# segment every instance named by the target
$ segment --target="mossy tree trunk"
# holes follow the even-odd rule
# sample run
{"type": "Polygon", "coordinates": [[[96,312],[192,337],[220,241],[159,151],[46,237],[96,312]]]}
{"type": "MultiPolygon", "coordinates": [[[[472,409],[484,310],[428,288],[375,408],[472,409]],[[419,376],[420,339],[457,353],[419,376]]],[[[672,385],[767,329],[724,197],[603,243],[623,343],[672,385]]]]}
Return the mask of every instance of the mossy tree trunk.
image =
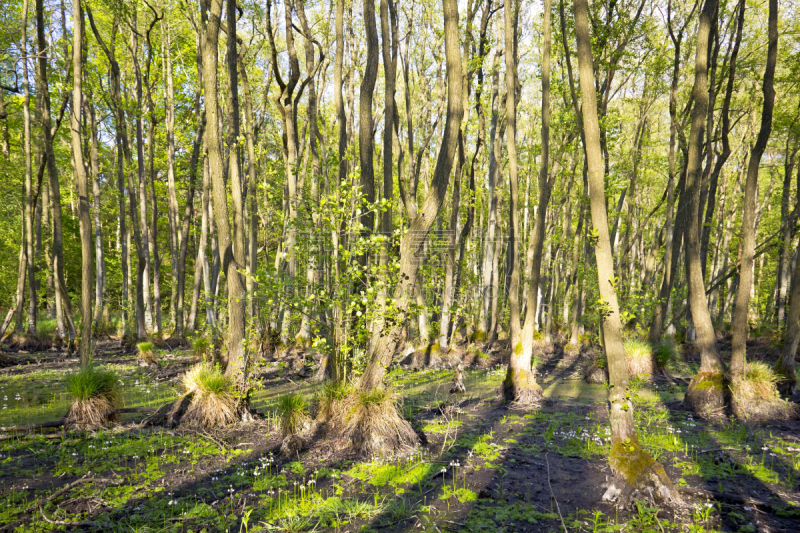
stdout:
{"type": "Polygon", "coordinates": [[[612,432],[612,449],[608,461],[616,477],[603,498],[614,498],[621,496],[622,503],[626,503],[634,488],[644,492],[649,489],[660,499],[668,502],[675,500],[677,496],[662,466],[658,463],[639,445],[633,418],[633,406],[628,395],[628,375],[625,352],[622,341],[622,328],[615,285],[614,267],[609,235],[604,182],[604,164],[601,148],[590,34],[587,0],[574,0],[575,28],[577,40],[577,48],[588,176],[588,189],[600,295],[603,305],[602,333],[604,350],[608,361],[610,387],[609,391],[610,417],[612,432]]]}

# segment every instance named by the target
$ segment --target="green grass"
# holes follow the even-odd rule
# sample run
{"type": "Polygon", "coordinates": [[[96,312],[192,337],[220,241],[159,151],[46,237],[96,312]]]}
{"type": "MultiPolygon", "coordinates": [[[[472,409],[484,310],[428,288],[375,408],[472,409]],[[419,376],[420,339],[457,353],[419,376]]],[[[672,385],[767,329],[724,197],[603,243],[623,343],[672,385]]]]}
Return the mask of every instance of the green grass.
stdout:
{"type": "Polygon", "coordinates": [[[293,435],[299,432],[302,428],[303,423],[307,420],[308,402],[304,396],[296,393],[287,393],[279,398],[278,403],[278,410],[281,422],[281,431],[284,436],[293,435]]]}
{"type": "Polygon", "coordinates": [[[115,373],[97,366],[96,364],[90,362],[87,366],[68,376],[66,382],[67,389],[70,395],[77,401],[84,401],[96,398],[103,398],[116,405],[121,401],[121,392],[119,383],[119,379],[115,373]]]}

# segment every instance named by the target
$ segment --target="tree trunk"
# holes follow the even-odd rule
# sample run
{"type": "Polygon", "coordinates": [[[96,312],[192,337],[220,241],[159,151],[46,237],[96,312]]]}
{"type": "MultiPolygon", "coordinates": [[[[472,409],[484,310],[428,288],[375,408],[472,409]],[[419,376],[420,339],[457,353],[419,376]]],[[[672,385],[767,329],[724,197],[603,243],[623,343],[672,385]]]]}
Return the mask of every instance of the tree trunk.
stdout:
{"type": "Polygon", "coordinates": [[[171,28],[162,22],[162,32],[164,37],[163,56],[165,67],[165,120],[167,151],[168,218],[170,233],[171,271],[173,292],[171,296],[171,313],[176,335],[183,336],[184,322],[183,300],[185,281],[185,255],[179,257],[184,248],[183,243],[183,235],[179,234],[179,228],[181,224],[175,182],[175,115],[173,70],[171,52],[171,28]]]}
{"type": "MultiPolygon", "coordinates": [[[[24,210],[24,244],[26,253],[28,280],[28,333],[33,336],[37,336],[37,328],[38,308],[36,278],[36,264],[34,252],[34,218],[36,209],[33,190],[31,160],[32,155],[31,138],[30,95],[28,62],[27,57],[22,60],[23,75],[23,153],[25,174],[24,185],[25,189],[24,210]]],[[[24,0],[23,5],[21,25],[22,33],[20,45],[23,56],[28,55],[27,25],[28,1],[24,0]]],[[[7,153],[9,143],[5,142],[5,152],[7,153]]]]}
{"type": "Polygon", "coordinates": [[[463,117],[462,66],[458,25],[458,6],[456,0],[444,0],[444,29],[448,93],[446,120],[442,142],[438,155],[430,189],[418,214],[410,223],[400,245],[400,273],[393,297],[395,301],[397,319],[384,327],[377,347],[365,370],[360,386],[362,390],[370,390],[379,386],[403,336],[403,328],[416,282],[419,265],[417,258],[437,217],[445,197],[456,151],[461,122],[463,117]]]}
{"type": "Polygon", "coordinates": [[[64,265],[62,215],[60,185],[53,146],[51,127],[51,118],[50,99],[47,69],[48,57],[47,50],[49,46],[45,36],[45,25],[43,0],[36,0],[37,36],[38,55],[37,84],[37,97],[42,98],[40,103],[42,134],[48,174],[51,199],[52,217],[52,254],[55,290],[59,293],[57,298],[58,336],[65,336],[64,325],[65,321],[70,343],[74,341],[76,334],[72,313],[71,301],[66,286],[64,275],[64,265]]]}
{"type": "MultiPolygon", "coordinates": [[[[218,107],[217,77],[218,55],[217,49],[221,22],[222,0],[211,0],[207,19],[204,25],[204,37],[202,45],[203,78],[206,113],[205,141],[208,155],[216,225],[223,268],[225,272],[228,290],[228,335],[226,351],[223,361],[226,366],[226,375],[234,379],[239,389],[245,386],[246,372],[243,344],[245,331],[244,315],[245,307],[244,285],[238,270],[243,268],[244,244],[241,187],[238,165],[238,156],[235,147],[231,146],[230,178],[233,202],[234,231],[236,242],[232,243],[226,187],[221,149],[221,137],[218,107]]],[[[228,55],[227,59],[230,81],[230,105],[229,113],[234,116],[229,123],[229,134],[238,139],[238,106],[236,58],[236,9],[235,2],[228,0],[226,12],[228,17],[228,55]]]]}
{"type": "Polygon", "coordinates": [[[73,171],[77,190],[82,259],[82,288],[81,293],[82,325],[80,355],[81,367],[86,367],[91,359],[92,333],[92,287],[94,274],[92,234],[87,174],[82,151],[81,116],[83,97],[82,89],[83,73],[83,13],[80,0],[74,0],[73,5],[73,55],[73,92],[70,119],[72,157],[74,166],[73,171]]]}
{"type": "Polygon", "coordinates": [[[482,297],[482,303],[479,319],[479,326],[474,339],[480,341],[486,340],[492,320],[491,311],[492,306],[493,268],[500,196],[501,192],[497,187],[497,177],[499,170],[501,153],[502,133],[498,123],[500,102],[499,91],[499,59],[502,52],[499,48],[501,43],[498,38],[498,47],[495,51],[492,69],[492,113],[490,121],[490,135],[489,158],[487,177],[488,184],[487,195],[489,201],[487,223],[484,240],[481,293],[482,297]]]}
{"type": "Polygon", "coordinates": [[[628,375],[625,352],[622,341],[622,328],[616,290],[614,284],[615,275],[609,235],[604,182],[604,163],[601,149],[590,33],[587,0],[574,0],[574,7],[580,83],[588,174],[588,188],[594,237],[599,290],[602,301],[602,323],[603,347],[607,357],[610,383],[609,395],[612,444],[609,463],[616,476],[603,498],[616,497],[623,486],[628,485],[669,502],[679,498],[662,466],[653,460],[639,444],[634,426],[633,406],[628,397],[628,375]]]}
{"type": "Polygon", "coordinates": [[[789,210],[790,204],[791,182],[797,155],[800,146],[792,135],[787,135],[784,163],[784,177],[781,202],[781,231],[774,297],[776,312],[776,324],[780,328],[785,327],[786,311],[786,302],[791,274],[792,242],[794,222],[797,216],[790,216],[789,210]],[[790,144],[793,139],[795,143],[790,152],[790,144]]]}
{"type": "MultiPolygon", "coordinates": [[[[137,154],[138,200],[138,224],[136,218],[133,191],[136,191],[129,176],[129,184],[134,232],[134,237],[137,242],[138,263],[137,288],[137,309],[140,296],[142,300],[142,317],[144,324],[142,331],[138,332],[138,337],[143,338],[153,325],[153,307],[151,297],[150,277],[151,265],[150,241],[147,212],[147,170],[145,165],[143,120],[141,112],[144,108],[142,75],[138,60],[138,33],[132,29],[130,48],[134,69],[135,94],[138,111],[134,113],[134,124],[137,154]]],[[[132,16],[132,28],[136,25],[136,11],[132,16]]],[[[132,167],[132,163],[129,156],[129,163],[132,167]]]]}
{"type": "Polygon", "coordinates": [[[695,77],[693,90],[694,106],[692,116],[686,172],[686,191],[688,210],[686,236],[687,277],[689,293],[689,303],[692,319],[697,335],[697,346],[700,352],[701,364],[699,371],[690,384],[686,399],[698,413],[706,414],[723,406],[723,383],[722,368],[716,344],[716,337],[707,302],[702,271],[699,208],[702,176],[701,159],[704,133],[709,100],[707,85],[709,35],[714,14],[717,7],[717,0],[706,0],[699,20],[695,65],[695,77]]]}
{"type": "Polygon", "coordinates": [[[767,59],[762,88],[764,96],[760,129],[749,158],[742,211],[741,250],[739,272],[739,283],[736,294],[734,315],[732,323],[732,349],[730,371],[733,379],[744,377],[746,369],[746,341],[749,333],[748,318],[749,303],[753,284],[753,273],[756,233],[756,206],[758,202],[758,176],[760,163],[771,133],[775,96],[774,83],[778,46],[778,0],[769,0],[767,59]]]}
{"type": "MultiPolygon", "coordinates": [[[[529,274],[525,320],[521,335],[519,349],[512,341],[513,350],[507,375],[504,384],[504,392],[507,400],[526,404],[542,400],[541,389],[536,382],[533,365],[534,331],[539,292],[543,245],[545,238],[545,225],[552,184],[549,175],[550,111],[550,62],[551,40],[551,20],[552,4],[551,0],[544,0],[542,47],[541,46],[542,92],[541,165],[539,171],[539,197],[534,222],[531,229],[527,253],[527,263],[530,269],[529,274]]],[[[551,312],[548,308],[548,324],[551,312]]]]}
{"type": "MultiPolygon", "coordinates": [[[[359,150],[361,194],[365,201],[371,204],[375,202],[375,190],[373,160],[374,140],[372,109],[373,97],[377,76],[379,63],[378,36],[375,19],[374,0],[363,0],[364,27],[366,35],[366,45],[367,53],[364,66],[364,74],[359,93],[359,150]]],[[[370,209],[366,209],[361,216],[362,231],[369,235],[374,229],[374,212],[370,209]]],[[[359,260],[366,261],[366,255],[359,260]]]]}

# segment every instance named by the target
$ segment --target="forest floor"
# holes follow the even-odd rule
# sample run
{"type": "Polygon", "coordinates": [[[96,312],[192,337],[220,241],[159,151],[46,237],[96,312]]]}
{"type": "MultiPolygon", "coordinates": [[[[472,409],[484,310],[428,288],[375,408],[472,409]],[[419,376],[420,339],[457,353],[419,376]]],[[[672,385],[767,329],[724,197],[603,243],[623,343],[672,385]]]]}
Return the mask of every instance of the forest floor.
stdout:
{"type": "MultiPolygon", "coordinates": [[[[673,510],[638,501],[631,509],[619,510],[600,500],[610,477],[606,459],[609,443],[605,386],[586,384],[581,378],[593,355],[592,351],[566,356],[559,347],[548,349],[537,363],[547,402],[536,411],[511,411],[494,395],[504,373],[503,344],[487,354],[476,349],[448,354],[470,364],[465,374],[467,394],[456,397],[448,394],[453,371],[442,367],[445,360],[419,354],[404,359],[413,366],[395,365],[388,378],[404,397],[404,412],[427,442],[402,457],[387,460],[377,457],[364,461],[320,438],[294,457],[282,457],[274,410],[277,397],[289,390],[311,395],[318,385],[310,383],[314,362],[291,352],[263,365],[259,378],[264,386],[253,395],[253,408],[264,417],[226,430],[204,431],[139,427],[142,413],[127,413],[116,426],[92,432],[3,432],[0,441],[0,531],[7,531],[275,531],[389,532],[410,531],[505,532],[548,531],[742,531],[800,531],[800,421],[755,426],[729,418],[712,423],[695,418],[680,402],[696,362],[690,352],[671,368],[670,377],[636,381],[635,415],[642,444],[662,465],[683,494],[685,505],[673,510]]],[[[77,363],[56,352],[6,354],[19,364],[0,370],[0,427],[58,420],[69,405],[62,381],[77,363]]],[[[194,361],[186,350],[161,350],[159,366],[142,367],[114,341],[100,342],[96,359],[120,374],[127,407],[156,407],[179,396],[178,375],[194,361]]],[[[747,348],[749,356],[770,361],[777,352],[766,342],[757,341],[747,348]]]]}

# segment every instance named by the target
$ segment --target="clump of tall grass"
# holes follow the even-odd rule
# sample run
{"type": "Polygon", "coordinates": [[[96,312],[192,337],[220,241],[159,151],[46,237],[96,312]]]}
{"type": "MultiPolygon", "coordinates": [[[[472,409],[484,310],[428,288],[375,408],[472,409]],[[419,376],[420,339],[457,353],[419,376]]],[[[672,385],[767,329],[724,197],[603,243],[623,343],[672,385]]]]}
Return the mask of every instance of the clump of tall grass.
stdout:
{"type": "Polygon", "coordinates": [[[320,420],[331,421],[342,420],[347,408],[347,399],[353,388],[348,383],[338,383],[328,380],[323,383],[320,390],[316,393],[312,400],[312,410],[316,418],[320,420]]]}
{"type": "Polygon", "coordinates": [[[151,342],[142,342],[137,344],[138,351],[137,356],[139,360],[147,364],[157,364],[157,359],[154,350],[154,344],[151,342]]]}
{"type": "Polygon", "coordinates": [[[278,411],[280,418],[280,426],[281,434],[284,438],[295,435],[301,432],[309,420],[308,409],[308,403],[305,397],[296,393],[290,392],[280,397],[278,401],[278,411]]]}
{"type": "Polygon", "coordinates": [[[191,402],[183,418],[185,422],[206,427],[215,427],[229,425],[239,420],[239,408],[233,384],[229,378],[224,374],[218,365],[213,365],[207,361],[193,366],[182,378],[182,384],[187,394],[192,396],[191,402]]]}
{"type": "Polygon", "coordinates": [[[628,372],[631,377],[641,377],[652,376],[654,372],[653,349],[651,345],[647,342],[639,339],[630,339],[624,341],[624,347],[626,355],[627,366],[628,372]]]}
{"type": "Polygon", "coordinates": [[[735,414],[740,418],[750,421],[787,420],[796,418],[798,414],[798,409],[796,405],[781,399],[777,388],[778,376],[765,362],[753,361],[747,365],[744,375],[734,376],[730,384],[731,396],[731,403],[735,414]]]}
{"type": "Polygon", "coordinates": [[[108,370],[99,367],[93,362],[91,362],[76,372],[67,376],[66,384],[68,393],[72,396],[73,402],[67,413],[65,421],[66,426],[87,427],[96,427],[115,418],[112,411],[122,406],[122,397],[120,383],[116,374],[108,370]]]}
{"type": "Polygon", "coordinates": [[[211,343],[208,338],[203,336],[199,336],[192,340],[192,348],[194,356],[200,358],[204,359],[208,359],[208,354],[211,343]]]}
{"type": "Polygon", "coordinates": [[[678,360],[678,349],[675,343],[669,339],[665,339],[656,344],[653,353],[656,365],[658,369],[665,369],[669,363],[678,360]]]}
{"type": "Polygon", "coordinates": [[[366,456],[376,455],[387,456],[406,451],[416,445],[417,437],[411,425],[403,418],[401,408],[401,397],[391,389],[378,387],[367,391],[359,390],[351,393],[348,400],[349,407],[346,416],[347,425],[345,432],[359,452],[366,456]]]}

